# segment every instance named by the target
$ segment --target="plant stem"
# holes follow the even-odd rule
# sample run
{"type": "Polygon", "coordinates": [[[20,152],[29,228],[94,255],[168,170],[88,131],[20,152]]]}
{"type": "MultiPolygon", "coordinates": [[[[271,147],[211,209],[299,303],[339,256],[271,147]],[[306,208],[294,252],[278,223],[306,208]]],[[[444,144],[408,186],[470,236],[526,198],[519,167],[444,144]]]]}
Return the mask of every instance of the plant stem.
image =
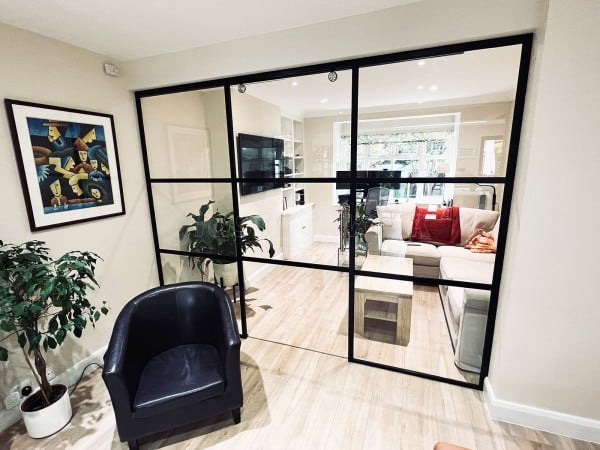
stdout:
{"type": "Polygon", "coordinates": [[[39,347],[33,347],[34,357],[34,361],[36,370],[40,376],[41,384],[41,391],[45,393],[44,397],[48,403],[47,402],[47,406],[51,405],[48,399],[50,396],[52,391],[50,383],[47,379],[46,372],[46,363],[44,358],[39,347]]]}
{"type": "Polygon", "coordinates": [[[48,406],[50,403],[48,398],[46,394],[42,388],[42,383],[39,378],[37,373],[30,360],[26,352],[24,347],[21,347],[24,357],[38,385],[39,386],[45,401],[48,406]]]}

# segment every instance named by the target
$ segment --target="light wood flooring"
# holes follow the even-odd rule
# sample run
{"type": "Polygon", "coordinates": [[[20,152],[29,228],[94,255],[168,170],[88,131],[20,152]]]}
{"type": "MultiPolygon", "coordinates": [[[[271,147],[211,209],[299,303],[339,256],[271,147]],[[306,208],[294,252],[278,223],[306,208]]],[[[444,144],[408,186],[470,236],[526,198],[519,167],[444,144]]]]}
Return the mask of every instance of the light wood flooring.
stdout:
{"type": "MultiPolygon", "coordinates": [[[[522,427],[493,421],[489,418],[481,392],[474,390],[347,362],[347,274],[286,267],[276,267],[247,293],[250,337],[242,341],[241,356],[244,403],[241,423],[234,426],[230,414],[140,441],[142,449],[353,449],[431,449],[436,441],[447,441],[473,449],[551,449],[600,450],[600,446],[522,427]]],[[[111,401],[97,369],[83,381],[72,396],[74,416],[70,424],[56,435],[40,440],[29,439],[22,421],[0,435],[0,449],[126,449],[127,445],[119,442],[111,401]]],[[[414,370],[433,369],[451,376],[464,376],[453,368],[451,357],[439,348],[444,340],[450,348],[435,291],[424,289],[415,293],[410,344],[399,349],[385,334],[373,331],[371,336],[355,338],[356,355],[376,361],[403,365],[414,370]]],[[[335,245],[317,244],[305,258],[336,263],[335,245]]]]}
{"type": "MultiPolygon", "coordinates": [[[[348,275],[344,273],[286,266],[277,266],[265,276],[252,284],[246,295],[248,332],[249,336],[346,357],[348,353],[348,275]]],[[[437,288],[414,285],[410,342],[405,346],[395,344],[395,328],[382,328],[380,324],[375,323],[365,328],[365,335],[354,334],[354,357],[361,359],[477,384],[479,380],[479,375],[460,370],[454,365],[454,355],[437,288]]],[[[296,258],[300,261],[336,265],[338,244],[318,242],[296,258]]],[[[238,302],[236,312],[240,318],[238,302]]]]}
{"type": "MultiPolygon", "coordinates": [[[[319,449],[431,449],[437,440],[455,443],[472,449],[499,450],[510,449],[529,450],[552,449],[599,450],[600,446],[526,428],[492,421],[488,417],[481,392],[347,362],[344,358],[250,338],[243,341],[241,358],[244,399],[241,424],[233,425],[230,414],[140,441],[142,449],[319,449]]],[[[100,375],[99,369],[83,380],[72,397],[74,415],[70,424],[56,435],[40,440],[29,439],[21,422],[0,435],[0,449],[126,449],[126,444],[119,442],[111,402],[100,375]]]]}

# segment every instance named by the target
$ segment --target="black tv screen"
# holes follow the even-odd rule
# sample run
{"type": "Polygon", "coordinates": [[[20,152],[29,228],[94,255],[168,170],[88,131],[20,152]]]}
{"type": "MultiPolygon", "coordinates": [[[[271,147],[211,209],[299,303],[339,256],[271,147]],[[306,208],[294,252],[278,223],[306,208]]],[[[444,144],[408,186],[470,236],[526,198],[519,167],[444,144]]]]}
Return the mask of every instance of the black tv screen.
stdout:
{"type": "Polygon", "coordinates": [[[241,177],[249,179],[254,178],[270,178],[274,181],[260,180],[262,181],[241,183],[241,194],[246,195],[258,193],[277,188],[283,187],[284,183],[282,170],[283,164],[283,153],[284,143],[282,139],[239,133],[238,138],[239,168],[241,177]]]}

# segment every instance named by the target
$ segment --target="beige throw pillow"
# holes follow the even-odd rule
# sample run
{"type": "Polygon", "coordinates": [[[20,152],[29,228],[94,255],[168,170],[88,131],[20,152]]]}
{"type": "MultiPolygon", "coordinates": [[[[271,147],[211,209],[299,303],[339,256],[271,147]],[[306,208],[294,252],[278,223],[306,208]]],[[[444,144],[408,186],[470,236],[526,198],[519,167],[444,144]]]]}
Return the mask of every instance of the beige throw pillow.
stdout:
{"type": "Polygon", "coordinates": [[[415,211],[415,203],[401,203],[382,206],[377,206],[377,216],[382,224],[382,235],[383,239],[391,239],[406,240],[410,239],[415,211]]]}

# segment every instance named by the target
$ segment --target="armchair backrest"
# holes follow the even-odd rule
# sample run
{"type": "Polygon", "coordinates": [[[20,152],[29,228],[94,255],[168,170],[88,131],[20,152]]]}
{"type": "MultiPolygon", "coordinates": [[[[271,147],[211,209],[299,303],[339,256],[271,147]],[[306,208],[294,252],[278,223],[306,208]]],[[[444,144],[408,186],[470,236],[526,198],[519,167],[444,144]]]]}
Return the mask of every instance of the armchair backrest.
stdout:
{"type": "Polygon", "coordinates": [[[136,383],[145,364],[153,357],[173,347],[188,344],[210,344],[216,347],[222,355],[227,342],[239,342],[239,334],[236,321],[229,299],[223,289],[215,285],[202,282],[188,282],[154,288],[135,297],[122,310],[116,320],[114,329],[105,359],[105,365],[122,364],[126,360],[127,368],[124,372],[132,383],[136,383]]]}

